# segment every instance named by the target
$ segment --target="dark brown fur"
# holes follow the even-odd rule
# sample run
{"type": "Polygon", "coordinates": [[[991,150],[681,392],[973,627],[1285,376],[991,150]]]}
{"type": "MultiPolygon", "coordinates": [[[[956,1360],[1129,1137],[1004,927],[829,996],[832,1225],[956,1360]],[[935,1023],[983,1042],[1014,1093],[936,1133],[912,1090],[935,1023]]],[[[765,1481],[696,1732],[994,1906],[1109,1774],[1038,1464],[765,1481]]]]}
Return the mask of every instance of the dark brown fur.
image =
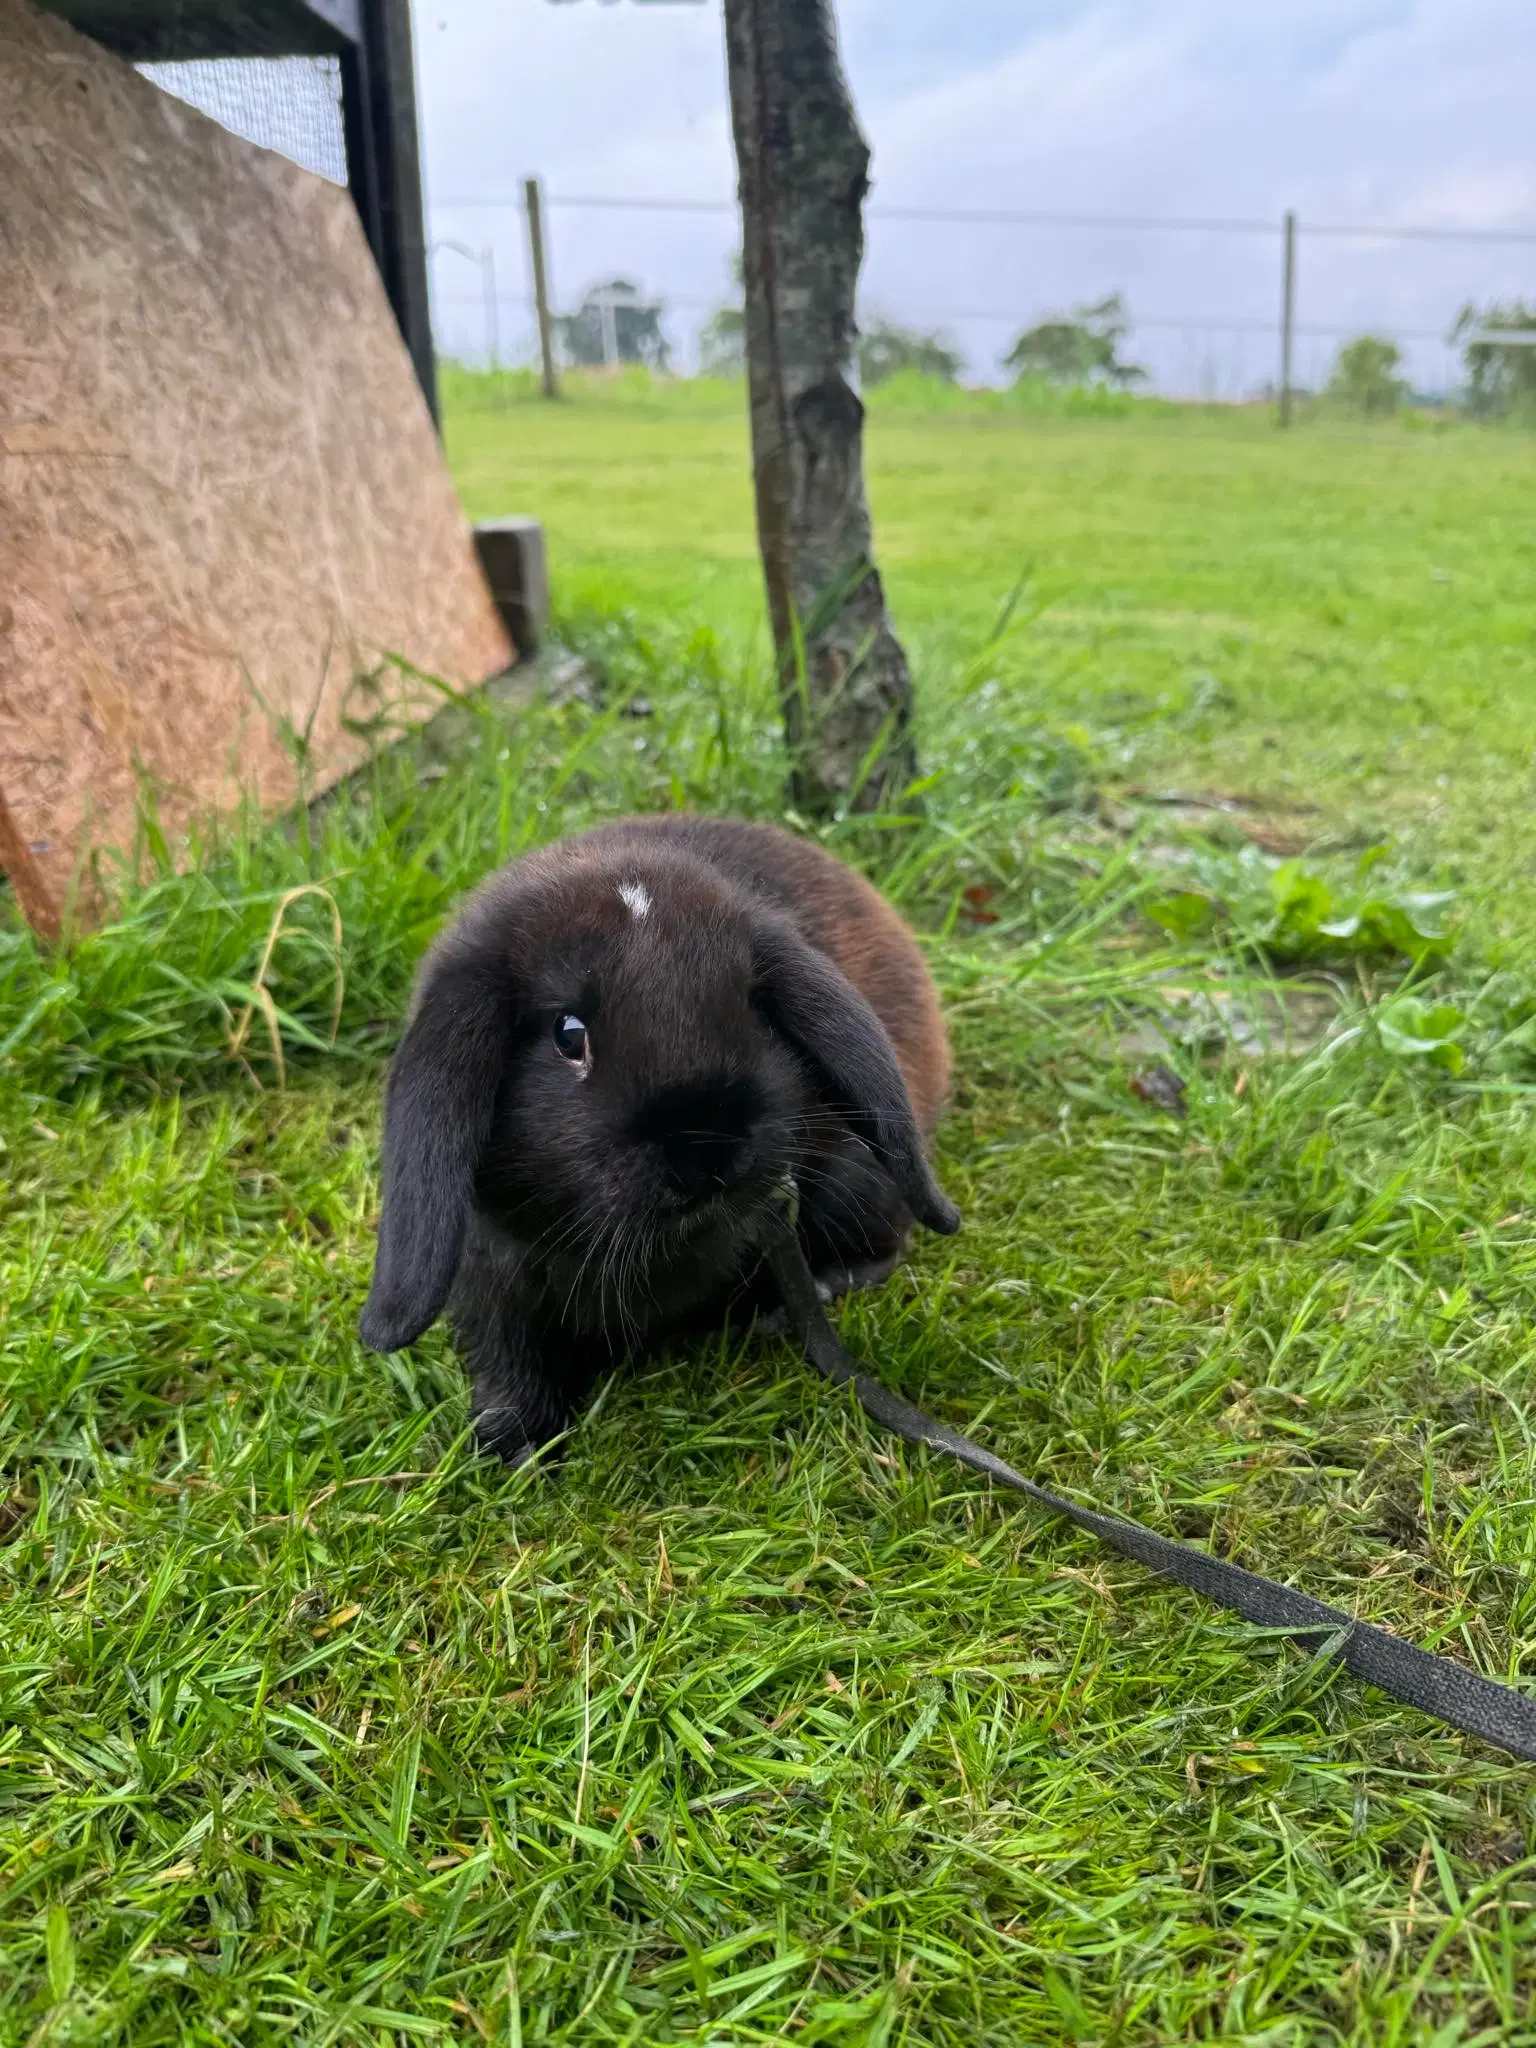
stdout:
{"type": "Polygon", "coordinates": [[[561,1431],[594,1375],[625,1350],[722,1315],[771,1305],[760,1267],[775,1188],[792,1175],[799,1189],[801,1239],[827,1293],[878,1280],[899,1260],[914,1218],[946,1231],[959,1220],[932,1180],[924,1155],[948,1087],[949,1053],[936,994],[912,935],[870,885],[815,847],[768,826],[687,816],[617,823],[542,851],[491,877],[425,961],[389,1087],[385,1144],[385,1205],[363,1336],[379,1350],[412,1342],[446,1304],[473,1374],[477,1428],[485,1444],[514,1457],[561,1431]],[[588,1060],[575,1064],[561,1049],[563,1028],[579,1017],[588,1060]]]}

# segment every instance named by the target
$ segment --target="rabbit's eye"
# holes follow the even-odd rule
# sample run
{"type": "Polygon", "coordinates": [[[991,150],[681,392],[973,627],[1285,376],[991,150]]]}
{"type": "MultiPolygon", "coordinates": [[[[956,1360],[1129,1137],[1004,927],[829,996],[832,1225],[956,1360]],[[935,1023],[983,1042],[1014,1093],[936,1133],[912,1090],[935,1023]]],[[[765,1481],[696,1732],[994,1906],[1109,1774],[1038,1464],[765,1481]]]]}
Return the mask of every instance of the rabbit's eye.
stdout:
{"type": "Polygon", "coordinates": [[[554,1024],[553,1037],[555,1047],[562,1057],[574,1065],[586,1067],[589,1056],[587,1027],[581,1019],[573,1015],[565,1014],[557,1017],[554,1024]]]}

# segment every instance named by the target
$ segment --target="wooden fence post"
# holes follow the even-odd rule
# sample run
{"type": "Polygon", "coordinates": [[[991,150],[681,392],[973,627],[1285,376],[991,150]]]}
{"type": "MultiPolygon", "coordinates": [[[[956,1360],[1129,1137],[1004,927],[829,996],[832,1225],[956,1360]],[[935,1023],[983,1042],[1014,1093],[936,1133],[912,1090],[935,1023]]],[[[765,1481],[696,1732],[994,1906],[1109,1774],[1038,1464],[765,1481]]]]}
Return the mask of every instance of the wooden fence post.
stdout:
{"type": "Polygon", "coordinates": [[[553,330],[549,301],[542,216],[542,200],[538,178],[525,179],[524,194],[532,276],[537,313],[544,397],[552,399],[559,397],[559,385],[554,353],[553,330]]]}

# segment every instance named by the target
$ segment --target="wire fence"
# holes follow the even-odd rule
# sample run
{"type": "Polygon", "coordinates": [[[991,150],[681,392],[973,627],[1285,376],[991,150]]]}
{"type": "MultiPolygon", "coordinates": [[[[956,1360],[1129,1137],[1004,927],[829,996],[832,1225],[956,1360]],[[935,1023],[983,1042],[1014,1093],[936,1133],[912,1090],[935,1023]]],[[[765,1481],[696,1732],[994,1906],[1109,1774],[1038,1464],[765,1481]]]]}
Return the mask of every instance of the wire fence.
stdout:
{"type": "MultiPolygon", "coordinates": [[[[1133,319],[1125,354],[1146,373],[1145,387],[1171,396],[1236,401],[1275,389],[1280,371],[1283,220],[1210,216],[1097,215],[989,206],[904,205],[876,201],[869,206],[860,320],[882,317],[951,337],[965,359],[968,382],[1003,382],[1001,360],[1021,330],[1119,290],[1133,319]]],[[[1425,398],[1446,399],[1462,381],[1461,345],[1450,334],[1461,308],[1534,296],[1536,229],[1303,221],[1298,226],[1297,310],[1293,330],[1294,381],[1300,389],[1321,389],[1343,342],[1367,332],[1396,343],[1410,388],[1425,398]]],[[[732,200],[697,197],[559,193],[545,196],[545,231],[556,311],[573,312],[590,289],[623,278],[661,306],[674,367],[696,368],[699,332],[714,311],[737,296],[730,269],[737,246],[737,210],[732,200]]],[[[520,195],[449,194],[433,201],[435,322],[441,351],[470,364],[532,362],[538,345],[520,195]],[[478,290],[465,263],[441,260],[454,250],[480,265],[478,290]]]]}

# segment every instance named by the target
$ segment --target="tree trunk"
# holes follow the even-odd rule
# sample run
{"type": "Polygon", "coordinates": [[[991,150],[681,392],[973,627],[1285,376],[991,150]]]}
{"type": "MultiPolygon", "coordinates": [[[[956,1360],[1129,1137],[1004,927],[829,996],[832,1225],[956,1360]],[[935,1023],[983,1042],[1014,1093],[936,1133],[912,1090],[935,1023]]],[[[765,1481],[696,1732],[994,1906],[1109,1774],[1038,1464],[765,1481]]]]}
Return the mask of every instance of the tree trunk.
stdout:
{"type": "Polygon", "coordinates": [[[855,294],[863,250],[862,208],[870,159],[839,62],[831,0],[724,0],[728,69],[742,213],[747,355],[758,527],[796,806],[815,816],[846,808],[870,809],[899,795],[915,778],[911,678],[872,559],[870,519],[862,472],[863,406],[854,388],[855,294]]]}

